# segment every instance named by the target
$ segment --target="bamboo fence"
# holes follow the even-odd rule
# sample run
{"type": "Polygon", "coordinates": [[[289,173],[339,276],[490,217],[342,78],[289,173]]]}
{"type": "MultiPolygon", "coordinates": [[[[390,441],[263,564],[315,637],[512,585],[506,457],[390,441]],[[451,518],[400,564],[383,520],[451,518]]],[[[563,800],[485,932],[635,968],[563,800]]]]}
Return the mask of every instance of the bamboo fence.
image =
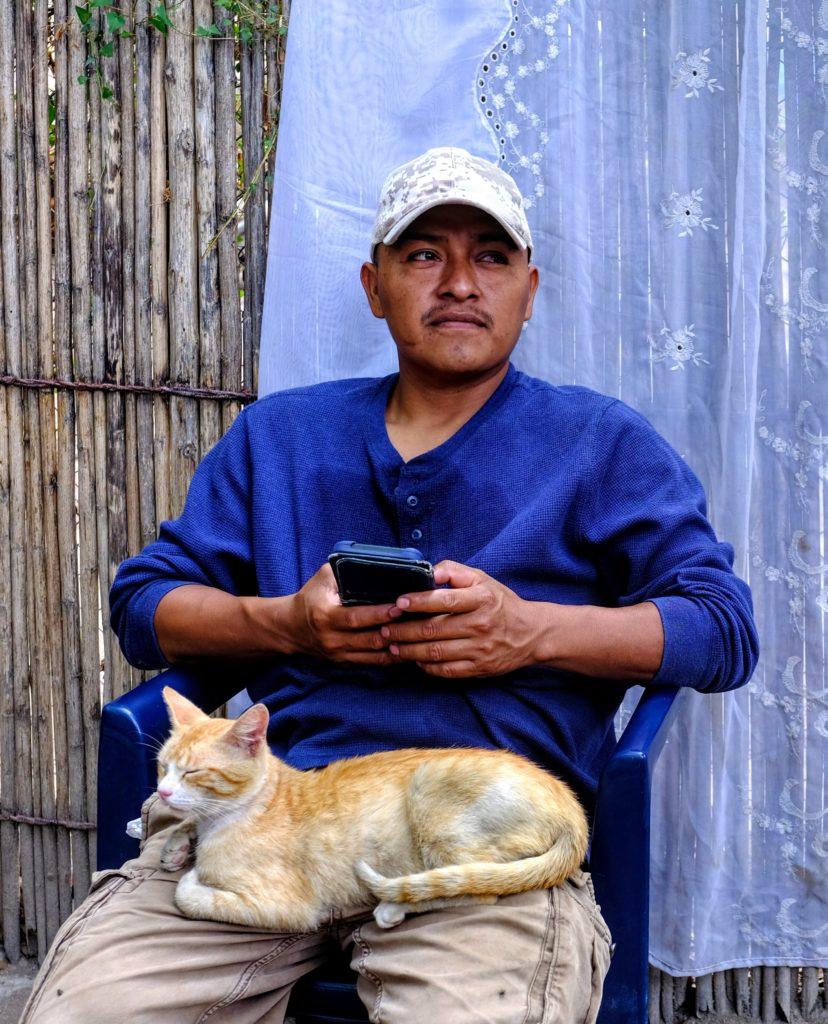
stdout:
{"type": "MultiPolygon", "coordinates": [[[[155,537],[159,523],[178,514],[195,466],[255,394],[275,132],[279,114],[285,36],[242,19],[266,5],[250,0],[230,5],[194,0],[160,5],[151,0],[122,5],[66,0],[0,0],[0,539],[0,910],[5,958],[43,957],[61,923],[85,896],[95,864],[96,753],[101,706],[140,682],[141,674],[126,664],[108,627],[108,591],[119,563],[155,537]],[[198,35],[210,25],[223,26],[220,35],[198,35]],[[159,6],[170,24],[157,25],[159,6]]],[[[827,1011],[822,974],[815,969],[759,968],[723,972],[694,980],[651,972],[652,1024],[728,1014],[765,1021],[818,1018],[827,1011]]]]}
{"type": "Polygon", "coordinates": [[[120,561],[155,537],[159,523],[179,512],[194,468],[255,392],[274,136],[284,62],[284,36],[242,18],[266,5],[241,2],[235,15],[207,0],[161,5],[170,24],[151,24],[159,4],[141,0],[129,5],[61,0],[0,0],[0,292],[3,314],[0,324],[0,902],[5,957],[43,957],[60,924],[85,895],[95,863],[96,750],[101,706],[138,683],[142,674],[127,666],[108,627],[107,594],[120,561]],[[222,28],[215,38],[194,33],[214,24],[222,28]]]}

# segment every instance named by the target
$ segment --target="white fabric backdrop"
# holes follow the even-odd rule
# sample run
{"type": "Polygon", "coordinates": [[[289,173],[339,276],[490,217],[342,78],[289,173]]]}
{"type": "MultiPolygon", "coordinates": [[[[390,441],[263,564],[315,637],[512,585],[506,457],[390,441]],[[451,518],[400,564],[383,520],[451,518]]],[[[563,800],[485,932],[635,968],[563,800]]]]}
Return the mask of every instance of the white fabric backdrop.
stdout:
{"type": "Polygon", "coordinates": [[[651,962],[673,974],[701,974],[737,965],[828,965],[826,746],[828,731],[825,621],[828,603],[825,521],[828,438],[821,425],[826,403],[828,174],[828,0],[715,2],[702,0],[398,0],[356,5],[341,0],[294,0],[277,158],[260,365],[261,393],[330,378],[385,374],[396,368],[395,351],[384,325],[369,314],[358,280],[381,182],[389,169],[434,145],[459,145],[508,167],[526,195],[542,283],[536,311],[514,355],[517,366],[554,382],[585,384],[620,397],[644,413],[687,459],[706,486],[713,525],[737,550],[737,569],[752,585],[763,646],[761,664],[749,688],[714,698],[691,693],[657,770],[654,816],[651,962]]]}

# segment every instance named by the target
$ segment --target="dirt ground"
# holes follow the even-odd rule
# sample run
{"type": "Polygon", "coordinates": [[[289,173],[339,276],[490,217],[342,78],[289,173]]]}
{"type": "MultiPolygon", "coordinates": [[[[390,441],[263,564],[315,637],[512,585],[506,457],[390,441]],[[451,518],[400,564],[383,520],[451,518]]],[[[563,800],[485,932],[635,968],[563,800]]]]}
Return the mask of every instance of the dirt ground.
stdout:
{"type": "Polygon", "coordinates": [[[23,1008],[28,997],[38,967],[35,962],[23,959],[13,966],[0,957],[0,1024],[17,1024],[23,1008]]]}

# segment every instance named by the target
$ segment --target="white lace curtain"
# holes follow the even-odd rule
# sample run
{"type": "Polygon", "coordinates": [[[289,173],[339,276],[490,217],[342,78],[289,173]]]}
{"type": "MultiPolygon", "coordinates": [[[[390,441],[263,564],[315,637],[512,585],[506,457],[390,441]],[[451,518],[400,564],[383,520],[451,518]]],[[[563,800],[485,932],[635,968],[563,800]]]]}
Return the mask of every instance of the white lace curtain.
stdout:
{"type": "Polygon", "coordinates": [[[651,962],[670,973],[697,975],[738,965],[828,965],[828,802],[826,798],[828,553],[826,549],[828,278],[828,0],[735,0],[729,5],[700,0],[398,0],[358,6],[343,0],[294,0],[278,150],[260,368],[261,392],[339,377],[385,374],[396,368],[395,351],[383,323],[370,316],[358,280],[381,182],[388,170],[433,145],[461,145],[510,169],[527,197],[542,285],[536,311],[515,352],[517,366],[554,382],[584,384],[620,397],[646,415],[685,457],[706,485],[713,526],[737,548],[737,569],[752,585],[763,649],[760,667],[747,689],[714,697],[690,694],[658,767],[654,808],[651,962]]]}

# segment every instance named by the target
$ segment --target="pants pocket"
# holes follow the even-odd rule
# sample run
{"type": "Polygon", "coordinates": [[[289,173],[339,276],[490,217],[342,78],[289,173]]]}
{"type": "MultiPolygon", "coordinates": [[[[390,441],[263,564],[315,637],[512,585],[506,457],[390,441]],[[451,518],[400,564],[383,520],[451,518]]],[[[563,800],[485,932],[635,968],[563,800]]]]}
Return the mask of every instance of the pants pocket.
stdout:
{"type": "MultiPolygon", "coordinates": [[[[108,869],[94,872],[92,876],[89,891],[87,895],[87,899],[105,887],[108,883],[113,882],[112,889],[119,888],[128,881],[134,880],[137,876],[137,872],[131,869],[123,868],[118,868],[114,869],[108,869]]],[[[83,909],[84,903],[78,910],[83,909]]]]}

